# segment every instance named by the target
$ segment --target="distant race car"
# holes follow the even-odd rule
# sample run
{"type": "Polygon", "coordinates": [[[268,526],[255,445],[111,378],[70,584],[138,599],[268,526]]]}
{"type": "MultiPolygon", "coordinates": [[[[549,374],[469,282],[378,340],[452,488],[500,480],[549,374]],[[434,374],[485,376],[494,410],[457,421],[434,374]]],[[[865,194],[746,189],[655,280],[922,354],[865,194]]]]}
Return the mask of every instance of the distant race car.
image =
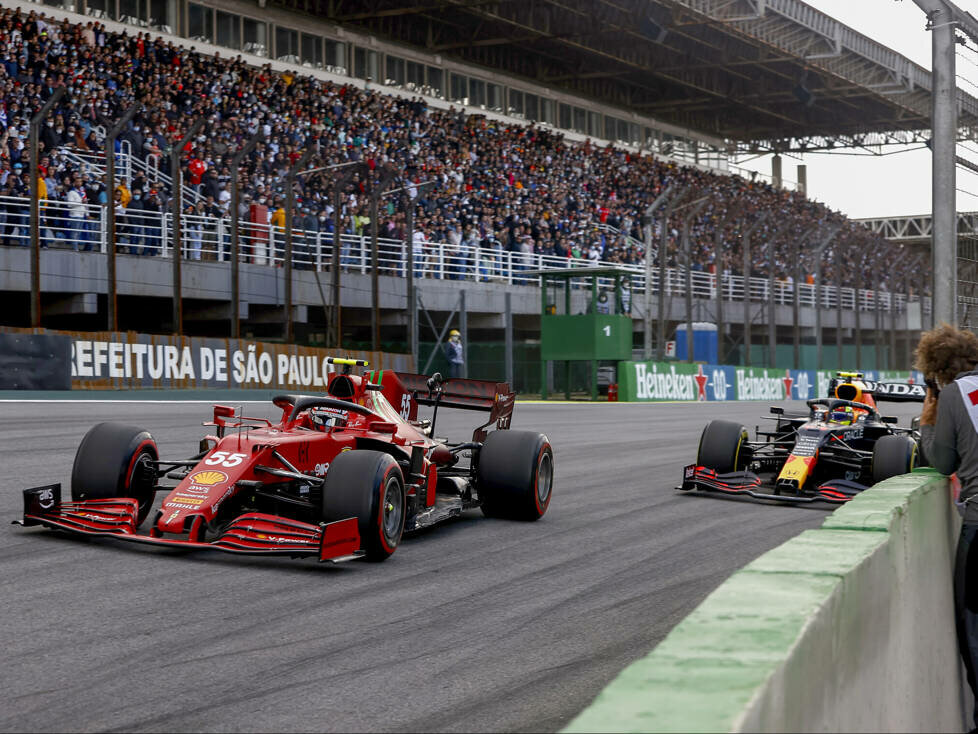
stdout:
{"type": "Polygon", "coordinates": [[[844,503],[871,485],[890,477],[907,473],[920,463],[918,418],[907,428],[896,427],[897,419],[881,416],[877,411],[876,400],[923,401],[925,386],[902,383],[879,383],[866,380],[861,373],[839,372],[829,385],[830,398],[807,400],[807,414],[787,415],[781,407],[771,407],[775,428],[771,431],[755,430],[755,440],[751,442],[747,429],[738,423],[724,420],[712,420],[701,434],[696,463],[685,467],[680,490],[701,490],[797,503],[818,502],[844,503]]]}
{"type": "Polygon", "coordinates": [[[366,366],[366,362],[332,359],[345,370],[330,375],[325,396],[280,395],[272,401],[282,412],[278,423],[240,415],[232,408],[215,404],[213,414],[214,435],[203,438],[198,454],[185,460],[160,460],[156,443],[148,430],[116,423],[100,423],[87,432],[77,451],[71,475],[71,501],[62,500],[60,483],[24,490],[24,524],[143,543],[250,554],[273,554],[336,561],[360,557],[382,561],[395,552],[403,533],[418,530],[459,515],[466,508],[480,507],[485,515],[527,520],[538,520],[548,509],[554,482],[553,450],[545,434],[509,430],[515,397],[507,384],[380,371],[350,375],[351,366],[366,366]],[[438,408],[460,408],[489,414],[469,439],[452,443],[434,436],[438,408]],[[145,535],[138,532],[160,491],[168,493],[145,535]],[[432,407],[431,420],[418,420],[418,406],[432,407]],[[175,480],[175,486],[162,486],[165,479],[175,480]]]}

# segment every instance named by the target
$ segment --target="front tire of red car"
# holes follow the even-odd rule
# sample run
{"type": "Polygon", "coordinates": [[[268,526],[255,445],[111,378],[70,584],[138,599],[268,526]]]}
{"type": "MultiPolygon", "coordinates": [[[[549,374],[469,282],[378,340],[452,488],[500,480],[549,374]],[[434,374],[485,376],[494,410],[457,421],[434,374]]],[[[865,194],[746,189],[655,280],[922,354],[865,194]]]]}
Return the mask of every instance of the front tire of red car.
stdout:
{"type": "Polygon", "coordinates": [[[342,451],[330,464],[322,490],[322,518],[326,523],[353,517],[357,517],[362,549],[369,561],[383,561],[394,553],[402,537],[406,514],[406,501],[403,477],[400,468],[394,458],[385,453],[366,450],[342,451]]]}
{"type": "Polygon", "coordinates": [[[71,474],[71,497],[76,501],[103,499],[132,498],[138,502],[137,525],[142,523],[150,511],[155,497],[156,483],[155,467],[149,463],[158,460],[158,451],[155,441],[149,432],[140,428],[113,422],[104,422],[96,425],[85,434],[77,450],[71,474]]]}

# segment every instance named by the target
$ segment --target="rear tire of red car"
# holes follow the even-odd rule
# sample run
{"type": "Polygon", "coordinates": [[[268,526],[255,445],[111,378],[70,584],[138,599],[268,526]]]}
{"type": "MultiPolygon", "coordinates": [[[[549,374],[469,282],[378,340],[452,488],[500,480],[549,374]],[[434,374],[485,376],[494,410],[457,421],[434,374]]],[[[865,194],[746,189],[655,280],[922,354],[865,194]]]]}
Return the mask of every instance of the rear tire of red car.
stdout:
{"type": "Polygon", "coordinates": [[[894,476],[910,473],[918,462],[919,455],[917,442],[911,436],[901,435],[885,435],[878,439],[873,449],[872,472],[874,484],[894,476]]]}
{"type": "Polygon", "coordinates": [[[749,435],[746,427],[738,423],[724,420],[714,420],[707,424],[701,435],[697,456],[697,465],[712,469],[720,474],[743,470],[748,465],[750,458],[747,446],[749,435]]]}
{"type": "Polygon", "coordinates": [[[343,451],[331,462],[323,485],[322,518],[327,523],[351,517],[357,517],[362,549],[370,561],[383,561],[394,553],[401,539],[406,518],[406,499],[402,472],[394,458],[387,453],[365,450],[343,451]]]}
{"type": "Polygon", "coordinates": [[[552,447],[546,435],[526,431],[498,430],[487,435],[478,457],[477,488],[482,510],[487,517],[502,517],[531,521],[537,520],[545,514],[551,499],[554,476],[554,464],[552,447]]]}
{"type": "Polygon", "coordinates": [[[149,462],[158,460],[158,451],[155,441],[149,432],[140,428],[113,422],[104,422],[96,425],[86,433],[77,450],[71,474],[71,496],[74,501],[101,499],[132,498],[138,501],[137,525],[142,523],[150,511],[155,497],[156,481],[155,469],[149,462]]]}

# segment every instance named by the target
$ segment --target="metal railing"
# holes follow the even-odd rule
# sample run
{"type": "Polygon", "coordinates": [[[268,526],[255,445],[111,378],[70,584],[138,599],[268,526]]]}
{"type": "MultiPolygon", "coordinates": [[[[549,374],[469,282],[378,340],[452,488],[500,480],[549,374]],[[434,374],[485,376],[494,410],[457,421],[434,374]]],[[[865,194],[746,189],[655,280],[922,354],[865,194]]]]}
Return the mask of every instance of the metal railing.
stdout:
{"type": "MultiPolygon", "coordinates": [[[[127,187],[131,187],[132,180],[135,171],[142,172],[149,183],[167,192],[172,191],[172,177],[162,170],[160,154],[150,154],[144,159],[131,154],[131,146],[128,141],[122,141],[120,151],[115,154],[115,174],[117,179],[124,181],[127,187]]],[[[105,156],[103,151],[84,151],[69,147],[58,148],[58,153],[68,161],[77,167],[82,175],[88,178],[105,178],[105,156]]],[[[204,196],[184,181],[181,189],[183,205],[186,207],[205,200],[204,196]]]]}
{"type": "MultiPolygon", "coordinates": [[[[469,281],[515,285],[539,285],[539,277],[527,274],[533,270],[579,268],[598,266],[617,267],[631,274],[629,293],[633,305],[642,301],[635,296],[644,291],[644,266],[540,254],[427,241],[421,248],[412,248],[415,276],[422,279],[469,281]]],[[[107,243],[106,207],[100,205],[78,204],[44,199],[40,205],[41,246],[106,253],[107,243]]],[[[116,209],[116,243],[118,255],[172,258],[173,227],[171,213],[130,209],[116,209]]],[[[188,261],[223,262],[231,260],[231,220],[187,214],[182,216],[182,256],[188,261]]],[[[252,265],[280,266],[284,263],[285,229],[268,224],[243,221],[238,223],[241,261],[252,265]]],[[[769,279],[726,273],[721,282],[725,301],[746,300],[765,303],[773,296],[775,304],[792,305],[795,285],[775,280],[772,294],[769,279]]],[[[293,266],[300,270],[328,270],[332,261],[333,233],[293,229],[293,266]]],[[[0,197],[0,246],[27,246],[29,242],[29,199],[16,197],[0,197]]],[[[836,309],[840,298],[843,310],[870,311],[876,309],[876,291],[824,284],[818,306],[823,309],[836,309]]],[[[344,272],[370,273],[371,237],[367,232],[340,235],[340,264],[344,272]]],[[[378,237],[379,274],[405,278],[409,249],[403,240],[378,237]]],[[[716,301],[717,276],[712,272],[694,271],[688,275],[693,298],[716,301]]],[[[666,298],[685,296],[686,276],[683,268],[668,268],[663,285],[666,298]]],[[[907,301],[906,294],[879,291],[880,309],[904,311],[907,301]]],[[[816,307],[815,285],[803,283],[798,286],[800,306],[816,307]]],[[[660,288],[658,268],[653,268],[651,288],[656,295],[660,288]]],[[[599,279],[599,287],[613,288],[613,279],[599,279]]],[[[923,311],[930,312],[927,298],[923,311]]]]}
{"type": "MultiPolygon", "coordinates": [[[[103,151],[86,151],[66,146],[57,150],[58,154],[67,161],[77,167],[82,176],[91,179],[99,179],[104,177],[105,171],[105,156],[103,151]]],[[[127,187],[131,185],[133,170],[133,159],[128,141],[123,141],[122,149],[115,154],[115,176],[125,182],[127,187]]]]}

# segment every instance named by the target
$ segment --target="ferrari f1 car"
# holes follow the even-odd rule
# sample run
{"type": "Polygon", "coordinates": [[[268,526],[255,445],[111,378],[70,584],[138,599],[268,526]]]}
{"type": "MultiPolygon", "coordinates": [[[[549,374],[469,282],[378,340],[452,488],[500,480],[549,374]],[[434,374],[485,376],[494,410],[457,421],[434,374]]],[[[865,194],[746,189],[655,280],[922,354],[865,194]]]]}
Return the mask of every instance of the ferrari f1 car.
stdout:
{"type": "Polygon", "coordinates": [[[515,396],[507,384],[380,371],[352,375],[349,368],[367,363],[335,359],[345,370],[330,375],[326,395],[280,395],[272,401],[282,414],[277,422],[244,416],[230,406],[214,405],[211,435],[202,439],[197,455],[183,460],[161,459],[152,434],[140,428],[116,423],[98,423],[81,440],[71,474],[71,501],[65,500],[58,484],[24,490],[24,514],[21,523],[142,543],[245,554],[276,554],[338,562],[360,556],[379,561],[394,553],[404,532],[419,530],[459,515],[466,508],[480,507],[485,515],[527,520],[538,520],[548,509],[554,480],[553,452],[546,435],[510,429],[515,396]],[[460,408],[489,414],[468,440],[453,443],[434,437],[438,408],[460,408]],[[138,529],[151,512],[157,492],[167,493],[146,534],[138,529]],[[431,406],[431,419],[418,420],[418,406],[431,406]]]}
{"type": "Polygon", "coordinates": [[[829,384],[829,398],[807,400],[808,413],[788,416],[781,407],[771,407],[773,430],[755,429],[755,440],[751,442],[747,429],[738,423],[716,419],[707,424],[701,436],[696,463],[685,467],[681,490],[700,490],[796,503],[824,502],[844,503],[872,484],[893,476],[908,473],[920,462],[918,419],[908,428],[897,427],[895,418],[880,416],[876,400],[913,401],[924,400],[924,386],[901,383],[877,383],[865,379],[861,373],[840,372],[829,384]]]}

